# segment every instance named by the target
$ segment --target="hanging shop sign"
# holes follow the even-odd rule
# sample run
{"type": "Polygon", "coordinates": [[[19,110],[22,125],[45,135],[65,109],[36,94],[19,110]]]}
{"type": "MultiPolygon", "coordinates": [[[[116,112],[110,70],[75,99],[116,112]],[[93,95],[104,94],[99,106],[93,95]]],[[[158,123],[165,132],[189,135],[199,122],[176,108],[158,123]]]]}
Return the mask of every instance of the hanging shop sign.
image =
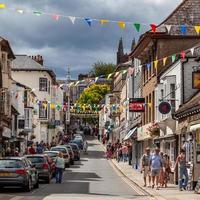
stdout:
{"type": "Polygon", "coordinates": [[[129,112],[144,112],[145,110],[145,99],[143,98],[130,98],[129,101],[129,112]]]}
{"type": "Polygon", "coordinates": [[[200,71],[196,71],[192,73],[192,88],[195,89],[200,89],[200,71]]]}
{"type": "Polygon", "coordinates": [[[160,113],[163,114],[168,114],[171,110],[171,105],[167,102],[162,102],[160,103],[158,108],[160,113]]]}

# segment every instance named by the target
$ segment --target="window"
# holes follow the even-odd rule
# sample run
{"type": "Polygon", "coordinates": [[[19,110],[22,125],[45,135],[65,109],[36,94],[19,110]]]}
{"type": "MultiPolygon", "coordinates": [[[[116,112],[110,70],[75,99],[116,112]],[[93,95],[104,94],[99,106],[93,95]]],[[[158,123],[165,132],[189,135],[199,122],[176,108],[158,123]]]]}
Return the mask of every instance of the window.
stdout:
{"type": "Polygon", "coordinates": [[[49,80],[48,85],[48,92],[50,95],[50,89],[51,85],[49,80]]]}
{"type": "Polygon", "coordinates": [[[47,106],[44,106],[42,101],[41,103],[40,101],[39,108],[39,118],[43,118],[46,119],[47,117],[47,106]]]}
{"type": "Polygon", "coordinates": [[[48,85],[48,83],[47,78],[39,78],[39,90],[42,91],[47,91],[48,85]]]}
{"type": "Polygon", "coordinates": [[[7,72],[7,65],[6,67],[7,61],[7,57],[6,53],[2,53],[2,71],[7,72]]]}
{"type": "Polygon", "coordinates": [[[18,122],[18,128],[20,129],[24,129],[25,124],[25,120],[21,119],[19,119],[18,122]]]}
{"type": "Polygon", "coordinates": [[[170,84],[170,94],[171,108],[171,112],[174,113],[175,111],[176,101],[175,97],[176,98],[175,92],[176,88],[175,90],[175,84],[170,84]]]}
{"type": "Polygon", "coordinates": [[[32,123],[32,109],[27,108],[26,107],[24,111],[25,113],[25,129],[31,129],[32,123]]]}

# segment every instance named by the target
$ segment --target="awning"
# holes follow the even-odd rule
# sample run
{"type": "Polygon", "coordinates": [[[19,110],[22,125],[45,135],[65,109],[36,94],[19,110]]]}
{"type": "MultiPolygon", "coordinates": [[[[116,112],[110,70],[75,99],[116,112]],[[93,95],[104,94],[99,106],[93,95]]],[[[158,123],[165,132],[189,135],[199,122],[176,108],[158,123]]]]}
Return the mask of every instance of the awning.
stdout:
{"type": "Polygon", "coordinates": [[[130,139],[132,135],[136,132],[137,128],[136,126],[135,128],[131,129],[124,138],[123,140],[125,141],[126,140],[130,139]]]}

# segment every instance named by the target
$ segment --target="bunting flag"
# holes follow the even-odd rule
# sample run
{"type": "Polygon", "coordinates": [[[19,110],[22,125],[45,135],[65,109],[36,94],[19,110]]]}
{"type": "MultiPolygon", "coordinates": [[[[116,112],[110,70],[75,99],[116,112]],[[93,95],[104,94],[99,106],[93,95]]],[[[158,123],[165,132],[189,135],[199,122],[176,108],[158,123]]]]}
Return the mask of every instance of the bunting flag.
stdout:
{"type": "Polygon", "coordinates": [[[37,16],[41,16],[42,14],[42,12],[38,11],[34,11],[33,14],[35,14],[37,16]]]}
{"type": "Polygon", "coordinates": [[[115,76],[117,76],[121,73],[119,71],[115,73],[115,76]]]}
{"type": "Polygon", "coordinates": [[[92,19],[88,18],[85,18],[85,20],[90,27],[92,24],[92,19]]]}
{"type": "Polygon", "coordinates": [[[165,25],[166,29],[167,29],[168,33],[170,33],[172,25],[165,25]]]}
{"type": "Polygon", "coordinates": [[[62,108],[61,104],[58,104],[56,107],[56,108],[59,112],[62,108]]]}
{"type": "Polygon", "coordinates": [[[119,27],[122,29],[125,29],[126,25],[125,23],[126,22],[121,21],[117,22],[119,27]]]}
{"type": "Polygon", "coordinates": [[[175,62],[176,58],[176,54],[172,55],[171,60],[172,58],[172,62],[175,62]]]}
{"type": "Polygon", "coordinates": [[[60,19],[60,15],[53,15],[53,19],[57,21],[60,19]]]}
{"type": "Polygon", "coordinates": [[[73,25],[74,24],[75,24],[76,17],[72,16],[67,17],[69,18],[73,25]]]}
{"type": "Polygon", "coordinates": [[[76,86],[81,82],[79,81],[77,81],[75,85],[76,86]]]}
{"type": "Polygon", "coordinates": [[[181,58],[184,59],[185,59],[186,54],[185,51],[182,51],[181,54],[181,58]]]}
{"type": "Polygon", "coordinates": [[[163,58],[163,66],[167,65],[166,64],[167,58],[168,57],[163,58]]]}
{"type": "Polygon", "coordinates": [[[194,48],[192,48],[190,50],[193,57],[194,53],[194,48]]]}
{"type": "Polygon", "coordinates": [[[181,33],[184,35],[185,35],[187,30],[186,25],[181,25],[180,28],[181,33]]]}
{"type": "Polygon", "coordinates": [[[25,13],[24,10],[20,9],[16,9],[17,12],[21,14],[24,14],[25,13]]]}
{"type": "Polygon", "coordinates": [[[147,65],[147,70],[150,70],[151,68],[151,63],[147,63],[146,67],[147,65]]]}
{"type": "Polygon", "coordinates": [[[150,24],[151,28],[153,33],[155,33],[157,29],[157,25],[155,24],[150,24]]]}
{"type": "Polygon", "coordinates": [[[121,72],[122,74],[126,74],[127,72],[127,70],[122,70],[121,72]]]}
{"type": "Polygon", "coordinates": [[[96,77],[95,80],[95,82],[97,82],[99,78],[100,77],[96,77]]]}
{"type": "Polygon", "coordinates": [[[103,19],[100,20],[101,25],[103,25],[109,23],[109,20],[103,19]]]}
{"type": "Polygon", "coordinates": [[[43,103],[44,110],[45,109],[47,109],[48,104],[47,103],[43,103]]]}
{"type": "Polygon", "coordinates": [[[108,79],[110,79],[113,74],[114,73],[110,73],[107,78],[108,79]]]}
{"type": "Polygon", "coordinates": [[[50,107],[53,111],[56,107],[54,103],[51,103],[50,106],[50,107]]]}
{"type": "Polygon", "coordinates": [[[194,26],[194,28],[197,34],[200,34],[200,26],[194,26]]]}
{"type": "Polygon", "coordinates": [[[151,108],[152,108],[152,103],[148,103],[147,105],[151,108]]]}
{"type": "Polygon", "coordinates": [[[158,61],[158,60],[155,60],[154,62],[154,66],[157,71],[158,61]]]}
{"type": "Polygon", "coordinates": [[[138,33],[140,31],[141,25],[140,23],[134,23],[134,26],[138,33]]]}
{"type": "Polygon", "coordinates": [[[5,9],[6,7],[6,5],[4,4],[0,4],[0,9],[5,9]]]}

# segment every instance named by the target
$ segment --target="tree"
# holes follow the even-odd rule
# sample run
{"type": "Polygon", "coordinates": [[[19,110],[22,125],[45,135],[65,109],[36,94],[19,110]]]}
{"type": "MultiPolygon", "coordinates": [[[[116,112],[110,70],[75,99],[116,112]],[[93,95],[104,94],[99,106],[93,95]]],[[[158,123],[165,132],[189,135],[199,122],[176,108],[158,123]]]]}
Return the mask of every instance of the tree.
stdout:
{"type": "Polygon", "coordinates": [[[100,102],[110,90],[110,87],[108,85],[104,84],[94,84],[84,90],[81,94],[78,100],[77,101],[78,104],[82,106],[85,105],[96,105],[100,103],[100,102]]]}
{"type": "Polygon", "coordinates": [[[106,76],[111,73],[113,73],[116,67],[117,66],[112,63],[105,63],[100,61],[95,63],[92,66],[92,70],[90,72],[91,76],[96,77],[102,76],[106,76]]]}

